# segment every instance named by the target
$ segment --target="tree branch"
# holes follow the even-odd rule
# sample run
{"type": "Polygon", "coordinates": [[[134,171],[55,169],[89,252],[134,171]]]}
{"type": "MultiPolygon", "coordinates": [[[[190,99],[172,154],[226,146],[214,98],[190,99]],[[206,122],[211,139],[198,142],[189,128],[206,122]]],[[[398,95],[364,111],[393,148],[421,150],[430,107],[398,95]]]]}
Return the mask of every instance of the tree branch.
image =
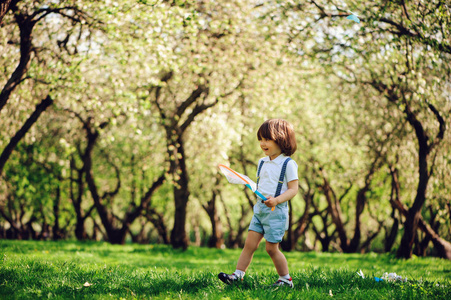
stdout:
{"type": "Polygon", "coordinates": [[[20,141],[34,124],[35,124],[39,117],[49,106],[53,104],[53,100],[49,95],[44,99],[37,105],[35,110],[32,114],[27,120],[21,128],[10,141],[3,151],[0,157],[0,176],[7,161],[15,148],[20,141]]]}

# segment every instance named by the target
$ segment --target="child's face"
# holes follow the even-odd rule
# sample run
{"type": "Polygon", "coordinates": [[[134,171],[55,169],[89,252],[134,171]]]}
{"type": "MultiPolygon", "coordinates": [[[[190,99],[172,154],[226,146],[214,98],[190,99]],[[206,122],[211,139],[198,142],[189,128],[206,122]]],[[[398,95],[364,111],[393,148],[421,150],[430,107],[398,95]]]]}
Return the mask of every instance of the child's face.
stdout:
{"type": "Polygon", "coordinates": [[[281,154],[281,149],[277,143],[275,141],[263,138],[260,141],[259,139],[261,149],[262,149],[265,154],[265,155],[269,156],[271,160],[277,157],[281,154]]]}

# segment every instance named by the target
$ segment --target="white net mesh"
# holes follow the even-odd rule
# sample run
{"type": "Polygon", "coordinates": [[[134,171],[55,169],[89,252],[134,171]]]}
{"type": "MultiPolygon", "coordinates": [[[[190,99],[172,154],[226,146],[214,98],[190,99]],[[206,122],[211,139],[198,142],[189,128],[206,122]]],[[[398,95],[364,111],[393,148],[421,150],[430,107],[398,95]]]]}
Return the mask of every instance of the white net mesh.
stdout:
{"type": "Polygon", "coordinates": [[[255,193],[256,187],[256,183],[254,182],[247,176],[237,172],[223,165],[219,165],[220,171],[224,174],[227,179],[229,183],[236,184],[245,184],[243,185],[249,184],[253,192],[254,191],[255,193]]]}

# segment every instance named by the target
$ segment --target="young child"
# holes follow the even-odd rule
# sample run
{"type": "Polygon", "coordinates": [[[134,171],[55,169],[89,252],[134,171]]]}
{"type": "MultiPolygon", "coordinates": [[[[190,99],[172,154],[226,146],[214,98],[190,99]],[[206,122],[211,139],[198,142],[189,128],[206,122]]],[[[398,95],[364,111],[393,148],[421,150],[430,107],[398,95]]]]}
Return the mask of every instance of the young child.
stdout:
{"type": "Polygon", "coordinates": [[[271,119],[264,122],[260,127],[257,134],[261,149],[267,156],[259,160],[257,174],[257,190],[266,197],[266,202],[260,199],[253,207],[254,214],[250,224],[244,248],[240,256],[234,273],[228,274],[221,272],[218,276],[220,280],[227,284],[237,281],[242,280],[263,237],[266,241],[266,250],[272,260],[279,275],[279,280],[272,286],[287,286],[293,288],[292,278],[290,277],[286,258],[279,249],[279,245],[288,227],[288,208],[287,201],[291,199],[298,193],[298,182],[297,165],[290,157],[297,149],[293,126],[283,119],[271,119]],[[270,209],[275,207],[274,212],[270,209]]]}

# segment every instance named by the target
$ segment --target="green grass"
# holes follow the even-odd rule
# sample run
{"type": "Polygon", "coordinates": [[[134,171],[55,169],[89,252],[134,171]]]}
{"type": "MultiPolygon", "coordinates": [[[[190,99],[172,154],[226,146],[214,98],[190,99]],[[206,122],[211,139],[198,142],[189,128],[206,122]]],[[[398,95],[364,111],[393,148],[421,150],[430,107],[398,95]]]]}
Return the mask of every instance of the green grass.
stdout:
{"type": "Polygon", "coordinates": [[[451,299],[451,261],[431,258],[416,258],[409,260],[398,260],[389,255],[369,254],[302,253],[298,252],[285,253],[295,285],[294,289],[275,289],[267,287],[278,279],[272,263],[262,246],[256,253],[244,281],[232,286],[226,286],[216,278],[220,271],[233,272],[241,249],[231,250],[227,249],[223,250],[191,247],[185,252],[160,245],[112,245],[105,243],[12,241],[0,239],[0,299],[37,299],[41,298],[78,299],[278,299],[444,299],[451,299]],[[384,272],[394,272],[409,279],[405,282],[375,282],[374,277],[381,277],[384,272]],[[367,276],[364,280],[355,273],[360,269],[367,276]],[[87,281],[91,286],[83,286],[87,281]]]}

